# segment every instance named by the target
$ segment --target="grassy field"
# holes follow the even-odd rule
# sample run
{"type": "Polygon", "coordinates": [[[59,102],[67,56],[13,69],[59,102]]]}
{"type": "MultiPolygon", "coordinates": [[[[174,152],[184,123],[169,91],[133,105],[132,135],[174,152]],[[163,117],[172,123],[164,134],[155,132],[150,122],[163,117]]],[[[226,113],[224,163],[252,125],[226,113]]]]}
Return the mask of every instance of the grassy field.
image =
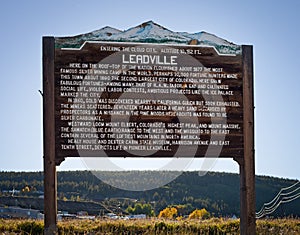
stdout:
{"type": "MultiPolygon", "coordinates": [[[[154,219],[140,220],[129,220],[125,221],[121,220],[97,220],[93,221],[89,220],[80,220],[60,221],[58,224],[58,230],[59,234],[84,234],[127,235],[148,234],[146,235],[175,234],[185,234],[234,235],[240,233],[238,220],[226,220],[214,218],[209,220],[199,221],[192,221],[188,220],[176,221],[170,221],[154,219]]],[[[300,219],[278,219],[274,220],[257,220],[257,234],[263,234],[267,235],[271,234],[298,235],[300,234],[300,219]]],[[[0,220],[0,234],[43,234],[44,224],[43,226],[43,221],[27,220],[0,220]]]]}

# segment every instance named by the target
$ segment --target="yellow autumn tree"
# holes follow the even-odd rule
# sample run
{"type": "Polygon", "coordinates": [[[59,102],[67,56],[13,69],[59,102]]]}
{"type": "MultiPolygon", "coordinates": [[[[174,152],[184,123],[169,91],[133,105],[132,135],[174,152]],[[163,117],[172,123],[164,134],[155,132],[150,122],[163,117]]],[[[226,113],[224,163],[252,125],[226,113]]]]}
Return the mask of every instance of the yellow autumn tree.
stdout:
{"type": "Polygon", "coordinates": [[[178,212],[177,213],[177,209],[173,207],[168,207],[166,208],[161,211],[160,212],[158,216],[158,218],[161,218],[172,219],[176,217],[178,212]]]}
{"type": "Polygon", "coordinates": [[[190,214],[188,218],[191,219],[205,219],[209,218],[210,214],[205,208],[201,209],[196,209],[192,212],[190,214]]]}
{"type": "Polygon", "coordinates": [[[22,192],[26,193],[30,192],[30,187],[29,186],[25,186],[22,190],[22,192]]]}

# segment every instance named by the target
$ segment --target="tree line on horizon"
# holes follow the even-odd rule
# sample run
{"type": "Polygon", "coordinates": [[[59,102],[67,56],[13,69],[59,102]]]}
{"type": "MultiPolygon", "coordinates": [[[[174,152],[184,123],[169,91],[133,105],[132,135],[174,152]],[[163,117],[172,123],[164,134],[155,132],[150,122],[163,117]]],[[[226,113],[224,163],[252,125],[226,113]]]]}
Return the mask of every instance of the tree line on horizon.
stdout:
{"type": "MultiPolygon", "coordinates": [[[[89,171],[63,171],[58,173],[58,199],[62,200],[81,201],[91,201],[100,202],[106,205],[120,208],[125,212],[134,214],[134,210],[139,211],[143,211],[140,207],[144,208],[148,215],[159,215],[160,212],[167,208],[176,208],[180,215],[188,215],[197,209],[204,209],[213,216],[238,216],[240,211],[240,195],[239,174],[213,172],[209,172],[205,175],[200,177],[198,172],[184,172],[172,182],[158,188],[146,191],[129,191],[116,188],[101,181],[89,171]]],[[[27,196],[38,197],[43,191],[43,172],[0,172],[0,196],[12,196],[12,191],[15,192],[13,196],[27,196]]],[[[271,201],[282,188],[292,185],[296,181],[292,180],[265,176],[256,176],[256,212],[260,209],[263,203],[271,201]]],[[[271,216],[300,216],[300,207],[299,198],[297,200],[288,204],[281,205],[271,216]]],[[[138,174],[137,177],[145,177],[145,180],[154,181],[161,177],[164,177],[171,172],[163,171],[147,171],[142,174],[135,172],[130,172],[133,174],[138,174]],[[160,174],[158,178],[156,174],[160,174]]],[[[122,181],[122,174],[128,174],[128,172],[101,172],[114,180],[122,181]],[[115,177],[117,173],[119,177],[115,177]]],[[[117,182],[122,184],[127,182],[117,182]]]]}

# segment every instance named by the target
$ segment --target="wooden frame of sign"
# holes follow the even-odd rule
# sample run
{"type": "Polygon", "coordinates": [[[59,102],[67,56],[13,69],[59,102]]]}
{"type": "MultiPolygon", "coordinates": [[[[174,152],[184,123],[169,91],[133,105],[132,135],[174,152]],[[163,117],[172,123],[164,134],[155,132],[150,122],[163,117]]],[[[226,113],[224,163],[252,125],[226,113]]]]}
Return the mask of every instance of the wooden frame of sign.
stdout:
{"type": "Polygon", "coordinates": [[[57,191],[56,168],[66,157],[141,157],[222,157],[233,158],[240,165],[240,186],[241,234],[255,234],[255,189],[254,148],[254,112],[253,89],[253,46],[242,45],[242,53],[233,56],[218,53],[214,47],[191,45],[173,45],[103,42],[85,42],[79,49],[55,48],[55,37],[43,37],[43,115],[44,137],[44,196],[45,234],[54,234],[57,230],[57,191]],[[163,135],[150,135],[147,131],[150,127],[157,132],[163,128],[167,130],[162,139],[158,139],[163,135]],[[150,152],[139,156],[139,151],[150,152]],[[141,133],[136,136],[133,132],[141,133]]]}

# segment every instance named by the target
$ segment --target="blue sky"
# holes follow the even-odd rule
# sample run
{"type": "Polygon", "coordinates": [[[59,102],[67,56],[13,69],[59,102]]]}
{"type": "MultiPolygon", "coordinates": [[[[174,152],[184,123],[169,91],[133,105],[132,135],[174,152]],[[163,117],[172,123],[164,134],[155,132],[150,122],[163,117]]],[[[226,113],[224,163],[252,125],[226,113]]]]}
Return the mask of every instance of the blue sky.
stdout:
{"type": "MultiPolygon", "coordinates": [[[[3,2],[0,9],[0,23],[1,29],[0,46],[1,92],[0,141],[1,145],[0,170],[39,171],[43,170],[42,151],[42,98],[38,92],[42,87],[42,74],[41,45],[42,36],[61,36],[74,35],[89,32],[107,26],[124,30],[146,21],[151,20],[173,31],[184,31],[192,33],[202,31],[206,31],[238,44],[249,44],[254,45],[254,59],[255,79],[256,173],[260,175],[269,175],[287,178],[300,179],[299,163],[300,129],[299,121],[300,81],[299,71],[300,65],[299,53],[300,31],[299,14],[300,2],[296,0],[284,1],[255,0],[249,1],[218,1],[214,0],[208,1],[195,0],[185,1],[164,1],[158,0],[146,1],[136,0],[118,1],[114,0],[106,1],[86,0],[88,1],[68,0],[36,1],[32,0],[24,1],[11,0],[3,2]]],[[[232,159],[218,161],[214,169],[219,171],[238,172],[238,166],[232,159]]],[[[61,170],[84,169],[83,164],[78,160],[69,158],[57,169],[61,170]]],[[[144,169],[145,163],[144,159],[134,162],[135,167],[144,169]]],[[[190,168],[197,170],[201,165],[200,161],[196,161],[190,168]]],[[[146,165],[155,167],[157,163],[148,161],[146,165]]]]}

